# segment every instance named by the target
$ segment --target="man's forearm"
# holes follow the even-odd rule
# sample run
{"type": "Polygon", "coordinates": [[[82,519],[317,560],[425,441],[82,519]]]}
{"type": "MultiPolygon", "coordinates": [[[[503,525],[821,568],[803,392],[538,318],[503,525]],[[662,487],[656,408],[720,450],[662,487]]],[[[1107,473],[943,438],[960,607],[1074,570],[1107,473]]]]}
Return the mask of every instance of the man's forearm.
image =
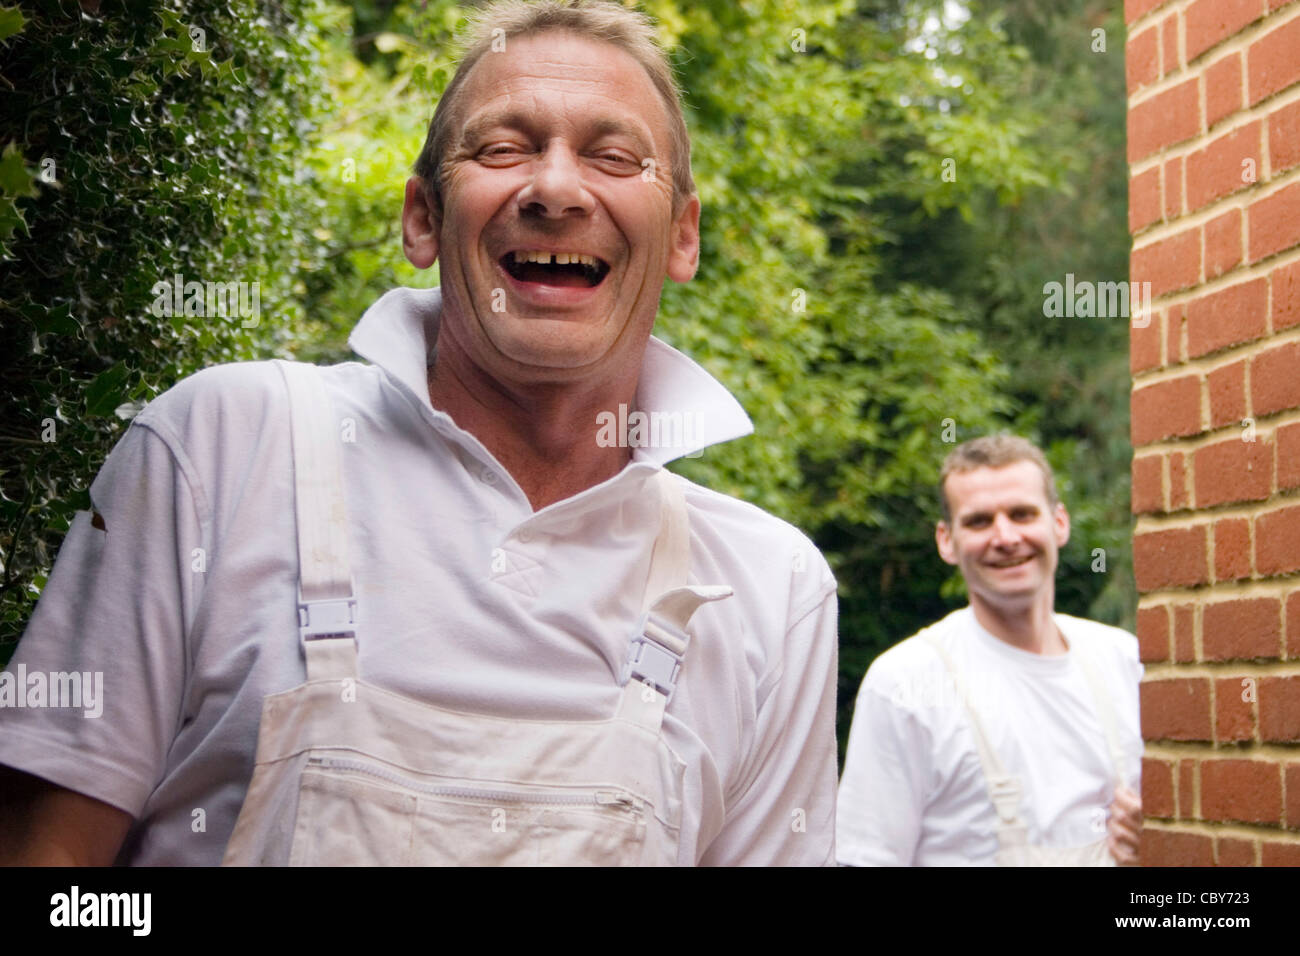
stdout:
{"type": "Polygon", "coordinates": [[[107,866],[113,863],[131,826],[132,816],[116,807],[9,767],[0,768],[0,866],[107,866]]]}

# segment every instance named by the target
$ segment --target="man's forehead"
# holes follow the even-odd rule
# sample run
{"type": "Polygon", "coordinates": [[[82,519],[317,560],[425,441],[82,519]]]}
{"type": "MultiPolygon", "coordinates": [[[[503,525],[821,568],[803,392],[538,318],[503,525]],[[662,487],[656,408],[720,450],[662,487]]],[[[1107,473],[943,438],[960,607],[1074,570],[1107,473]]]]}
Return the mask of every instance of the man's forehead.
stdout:
{"type": "Polygon", "coordinates": [[[946,491],[954,513],[978,511],[1029,503],[1043,508],[1047,505],[1042,472],[1034,462],[1023,460],[1000,466],[982,466],[949,474],[946,481],[946,491]]]}
{"type": "MultiPolygon", "coordinates": [[[[667,114],[648,72],[631,54],[611,42],[584,37],[564,30],[554,29],[507,40],[505,52],[487,52],[477,61],[465,81],[464,99],[459,118],[463,124],[486,110],[496,109],[519,96],[572,93],[578,95],[599,97],[608,111],[639,120],[644,124],[664,123],[666,128],[667,114]],[[645,115],[639,104],[653,111],[652,115],[645,115]]],[[[556,113],[564,107],[563,99],[554,104],[556,113]]]]}

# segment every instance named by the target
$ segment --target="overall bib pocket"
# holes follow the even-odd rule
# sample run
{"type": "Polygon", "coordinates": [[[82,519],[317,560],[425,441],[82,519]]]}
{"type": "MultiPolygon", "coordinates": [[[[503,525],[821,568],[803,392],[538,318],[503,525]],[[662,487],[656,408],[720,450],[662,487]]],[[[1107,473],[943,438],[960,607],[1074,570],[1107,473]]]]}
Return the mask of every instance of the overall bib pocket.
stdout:
{"type": "Polygon", "coordinates": [[[523,787],[480,781],[453,781],[392,767],[379,761],[312,756],[302,774],[298,809],[290,865],[412,865],[435,866],[480,865],[526,866],[549,865],[625,865],[639,861],[646,834],[645,801],[620,787],[523,787]]]}

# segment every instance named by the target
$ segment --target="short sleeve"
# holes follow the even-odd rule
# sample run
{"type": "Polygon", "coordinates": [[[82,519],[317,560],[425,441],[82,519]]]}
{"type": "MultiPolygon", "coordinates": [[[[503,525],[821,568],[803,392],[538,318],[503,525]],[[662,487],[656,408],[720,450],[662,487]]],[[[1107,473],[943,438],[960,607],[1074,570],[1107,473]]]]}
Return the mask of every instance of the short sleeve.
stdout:
{"type": "Polygon", "coordinates": [[[788,630],[785,656],[780,668],[764,683],[770,690],[758,711],[754,753],[747,767],[744,787],[727,808],[725,824],[700,861],[702,865],[834,865],[834,817],[837,752],[835,730],[837,663],[837,602],[832,578],[826,594],[788,630]]]}
{"type": "Polygon", "coordinates": [[[186,633],[193,616],[207,558],[200,508],[181,464],[157,431],[136,421],[113,449],[90,490],[98,521],[88,512],[78,512],[60,549],[54,568],[7,670],[13,701],[0,709],[0,762],[138,815],[163,774],[167,753],[178,729],[188,668],[186,633]]]}
{"type": "Polygon", "coordinates": [[[839,785],[837,819],[837,860],[844,866],[907,866],[913,864],[927,798],[926,785],[933,747],[930,735],[914,714],[898,702],[886,684],[873,679],[876,675],[868,673],[858,694],[847,747],[844,771],[839,785]]]}

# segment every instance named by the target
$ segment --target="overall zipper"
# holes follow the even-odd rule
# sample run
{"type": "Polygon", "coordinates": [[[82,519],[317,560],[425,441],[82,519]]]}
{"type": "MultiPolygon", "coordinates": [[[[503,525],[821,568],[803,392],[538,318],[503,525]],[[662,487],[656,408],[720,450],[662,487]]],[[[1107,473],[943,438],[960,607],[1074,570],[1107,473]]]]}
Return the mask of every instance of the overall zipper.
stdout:
{"type": "Polygon", "coordinates": [[[458,797],[494,803],[523,803],[582,806],[604,806],[630,809],[640,813],[644,807],[644,801],[632,795],[610,790],[599,790],[570,794],[554,794],[535,792],[522,792],[436,785],[360,761],[325,757],[310,757],[307,766],[353,773],[375,777],[408,789],[436,796],[458,797]]]}

